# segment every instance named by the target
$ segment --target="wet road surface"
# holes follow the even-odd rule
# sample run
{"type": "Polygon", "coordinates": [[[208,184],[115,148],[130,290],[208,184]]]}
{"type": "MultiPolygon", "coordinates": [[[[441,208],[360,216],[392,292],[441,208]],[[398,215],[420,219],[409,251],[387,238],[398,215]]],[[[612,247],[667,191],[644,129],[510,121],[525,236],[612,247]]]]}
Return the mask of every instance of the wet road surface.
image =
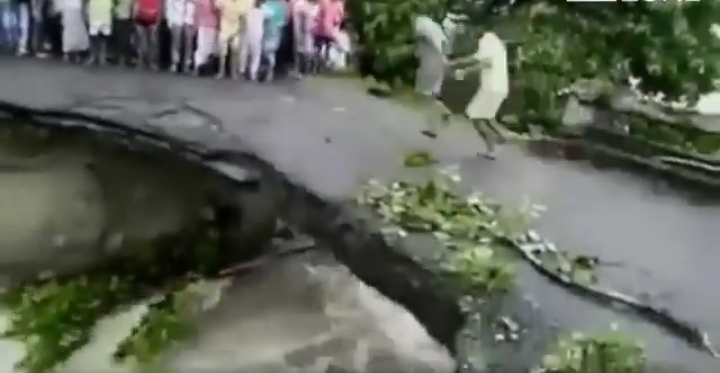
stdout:
{"type": "MultiPolygon", "coordinates": [[[[499,160],[492,162],[475,157],[475,152],[483,150],[481,143],[465,125],[449,127],[437,140],[430,140],[419,134],[426,119],[414,111],[368,96],[360,91],[329,80],[258,86],[232,82],[115,70],[98,70],[75,67],[53,67],[51,73],[44,62],[19,63],[0,59],[0,80],[17,82],[11,88],[0,87],[0,99],[38,107],[63,107],[89,97],[105,96],[104,102],[124,102],[121,109],[96,107],[81,110],[121,118],[129,116],[124,111],[152,111],[154,106],[170,102],[183,102],[213,114],[226,130],[240,137],[241,142],[293,178],[328,198],[345,199],[352,197],[357,187],[371,177],[389,178],[402,172],[401,159],[407,151],[421,149],[432,151],[443,164],[460,164],[465,183],[509,203],[518,202],[525,196],[535,203],[546,205],[549,210],[538,223],[538,230],[564,250],[595,255],[607,261],[618,262],[621,266],[603,271],[602,281],[623,291],[645,293],[680,317],[693,322],[720,341],[720,272],[713,269],[720,263],[720,205],[698,205],[673,192],[658,191],[654,183],[619,171],[597,169],[584,163],[540,158],[511,146],[502,149],[499,160]]],[[[570,294],[528,270],[521,273],[522,289],[538,302],[543,316],[555,320],[565,329],[606,330],[612,322],[642,338],[653,361],[666,362],[699,373],[720,369],[720,362],[690,349],[653,326],[632,317],[605,309],[570,294]]],[[[153,120],[159,125],[188,126],[210,122],[191,113],[169,116],[156,115],[153,120]]]]}

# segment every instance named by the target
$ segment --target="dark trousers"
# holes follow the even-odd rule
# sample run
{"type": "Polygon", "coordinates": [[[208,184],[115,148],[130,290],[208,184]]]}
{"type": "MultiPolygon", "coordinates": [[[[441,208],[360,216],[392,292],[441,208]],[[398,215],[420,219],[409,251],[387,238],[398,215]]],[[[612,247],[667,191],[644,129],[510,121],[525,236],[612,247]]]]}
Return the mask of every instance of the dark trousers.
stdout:
{"type": "Polygon", "coordinates": [[[278,75],[282,75],[290,70],[295,63],[295,58],[294,51],[295,51],[294,40],[293,24],[292,20],[285,25],[279,47],[276,56],[276,72],[278,75]]]}
{"type": "Polygon", "coordinates": [[[156,23],[151,24],[139,23],[135,23],[137,42],[137,51],[139,59],[139,62],[138,66],[144,66],[153,68],[157,68],[159,61],[159,46],[158,37],[159,25],[156,23]]]}
{"type": "Polygon", "coordinates": [[[90,35],[90,60],[89,62],[97,64],[103,64],[107,62],[107,57],[108,41],[109,37],[105,35],[100,34],[98,35],[90,35]]]}
{"type": "Polygon", "coordinates": [[[30,34],[30,50],[34,53],[40,53],[44,52],[45,32],[45,16],[47,9],[47,0],[30,0],[30,17],[31,21],[30,34]]]}
{"type": "Polygon", "coordinates": [[[48,16],[45,20],[44,31],[45,38],[44,40],[48,42],[50,46],[50,53],[54,56],[58,57],[62,56],[63,52],[62,47],[62,19],[60,14],[56,13],[48,16]]]}
{"type": "Polygon", "coordinates": [[[135,56],[134,39],[135,27],[133,19],[116,19],[113,20],[112,44],[112,48],[118,62],[123,65],[129,65],[135,56]]]}

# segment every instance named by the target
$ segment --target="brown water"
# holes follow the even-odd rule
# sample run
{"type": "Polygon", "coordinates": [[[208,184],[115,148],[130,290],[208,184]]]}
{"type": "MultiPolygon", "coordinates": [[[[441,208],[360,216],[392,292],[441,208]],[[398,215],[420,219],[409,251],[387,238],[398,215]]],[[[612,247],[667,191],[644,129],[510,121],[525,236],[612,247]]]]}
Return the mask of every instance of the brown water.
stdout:
{"type": "MultiPolygon", "coordinates": [[[[419,371],[452,372],[455,364],[445,349],[432,340],[421,325],[405,310],[356,279],[348,270],[325,253],[313,253],[279,261],[231,284],[222,291],[224,284],[220,282],[208,283],[202,291],[206,302],[214,302],[218,294],[222,294],[216,306],[202,313],[198,321],[199,330],[196,336],[161,358],[158,371],[186,372],[195,371],[246,371],[269,370],[322,372],[331,365],[355,371],[419,371]]],[[[117,343],[125,337],[146,311],[145,304],[138,304],[125,312],[106,318],[97,326],[95,336],[91,343],[76,353],[59,372],[134,372],[131,366],[114,364],[110,356],[117,343]]],[[[0,340],[0,373],[9,373],[23,352],[23,347],[14,341],[0,340]]],[[[0,322],[8,321],[5,315],[0,317],[0,322]]]]}

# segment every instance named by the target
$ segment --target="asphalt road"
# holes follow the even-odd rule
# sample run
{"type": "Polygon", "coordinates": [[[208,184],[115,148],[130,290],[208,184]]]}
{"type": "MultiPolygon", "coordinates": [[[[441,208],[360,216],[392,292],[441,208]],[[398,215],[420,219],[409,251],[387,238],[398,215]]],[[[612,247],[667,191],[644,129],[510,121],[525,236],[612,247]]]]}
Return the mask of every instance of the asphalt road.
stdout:
{"type": "MultiPolygon", "coordinates": [[[[460,165],[465,184],[509,203],[520,202],[524,196],[549,208],[538,224],[538,231],[566,251],[596,255],[621,266],[603,271],[602,280],[624,291],[650,294],[651,298],[684,319],[690,320],[720,341],[720,291],[717,287],[720,275],[714,268],[720,263],[720,205],[699,205],[674,192],[657,189],[654,183],[618,170],[600,170],[583,163],[537,157],[511,145],[503,148],[497,161],[487,161],[475,155],[484,148],[467,126],[454,125],[434,141],[419,134],[425,119],[420,113],[370,97],[361,91],[330,80],[261,85],[111,69],[97,69],[69,66],[55,66],[43,61],[0,59],[0,99],[38,108],[63,108],[74,106],[79,110],[134,122],[187,127],[218,124],[240,138],[240,142],[297,181],[327,198],[344,199],[354,196],[357,187],[370,178],[390,178],[404,172],[401,163],[404,153],[419,149],[431,150],[442,163],[460,165]]],[[[528,270],[521,273],[523,291],[538,302],[543,315],[568,329],[603,330],[614,322],[646,342],[651,359],[699,373],[720,369],[720,362],[690,349],[650,324],[601,307],[565,292],[528,270]]]]}

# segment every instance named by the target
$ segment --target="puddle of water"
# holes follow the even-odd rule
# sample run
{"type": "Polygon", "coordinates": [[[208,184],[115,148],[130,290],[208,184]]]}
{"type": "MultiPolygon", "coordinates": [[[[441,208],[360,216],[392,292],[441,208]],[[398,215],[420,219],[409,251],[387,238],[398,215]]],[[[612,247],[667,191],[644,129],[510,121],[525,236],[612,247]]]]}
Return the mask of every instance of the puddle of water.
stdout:
{"type": "MultiPolygon", "coordinates": [[[[454,362],[445,349],[433,340],[411,314],[358,280],[344,267],[325,254],[314,253],[280,261],[246,277],[237,280],[227,289],[216,307],[203,313],[198,320],[198,334],[177,349],[166,354],[161,360],[162,370],[177,372],[194,371],[247,371],[261,369],[276,369],[320,372],[332,365],[354,371],[418,371],[453,372],[454,362]]],[[[112,363],[111,355],[117,343],[125,337],[147,309],[142,304],[100,322],[91,343],[76,353],[59,371],[66,372],[107,372],[128,373],[134,370],[129,366],[112,363]]],[[[14,364],[24,353],[22,344],[0,339],[0,373],[12,373],[14,364]]],[[[208,288],[206,296],[212,297],[221,284],[208,288]]],[[[7,314],[0,313],[0,323],[7,323],[7,314]]]]}

